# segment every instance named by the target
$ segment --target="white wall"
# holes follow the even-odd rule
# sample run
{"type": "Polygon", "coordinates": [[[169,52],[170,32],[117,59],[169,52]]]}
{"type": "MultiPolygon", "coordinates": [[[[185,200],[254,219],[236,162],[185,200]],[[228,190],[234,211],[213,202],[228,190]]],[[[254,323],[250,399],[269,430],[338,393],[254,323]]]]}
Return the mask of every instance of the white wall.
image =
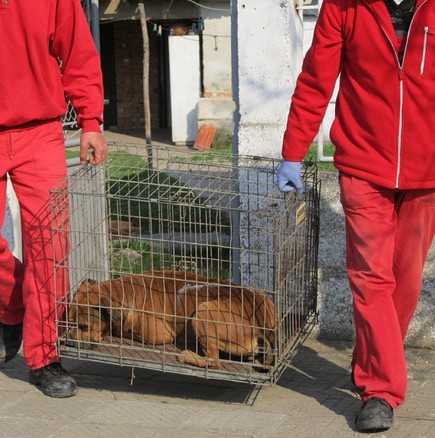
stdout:
{"type": "Polygon", "coordinates": [[[171,98],[171,109],[172,141],[177,144],[186,144],[193,143],[197,135],[198,129],[198,101],[200,97],[200,55],[199,36],[195,35],[186,35],[184,36],[169,36],[169,43],[170,76],[171,98]]]}
{"type": "Polygon", "coordinates": [[[203,76],[203,95],[198,103],[198,118],[199,125],[209,124],[227,129],[231,133],[233,129],[233,118],[234,104],[232,94],[231,51],[231,19],[230,0],[224,1],[203,1],[204,7],[201,7],[201,15],[204,21],[204,29],[202,34],[203,76]]]}
{"type": "Polygon", "coordinates": [[[232,84],[231,81],[231,24],[230,1],[225,2],[204,2],[204,5],[215,9],[201,8],[201,15],[204,21],[203,40],[203,79],[204,93],[206,97],[216,97],[221,96],[230,97],[232,84]]]}

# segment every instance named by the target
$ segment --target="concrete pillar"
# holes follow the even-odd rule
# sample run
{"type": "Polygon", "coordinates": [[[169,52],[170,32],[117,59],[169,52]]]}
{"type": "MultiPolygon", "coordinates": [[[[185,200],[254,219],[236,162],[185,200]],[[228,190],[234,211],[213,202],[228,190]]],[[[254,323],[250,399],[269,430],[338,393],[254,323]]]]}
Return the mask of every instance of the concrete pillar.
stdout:
{"type": "Polygon", "coordinates": [[[302,27],[293,0],[235,0],[231,2],[232,14],[232,33],[233,37],[232,50],[233,98],[236,103],[235,122],[235,151],[242,155],[259,155],[273,157],[280,157],[282,143],[291,95],[294,89],[296,78],[300,70],[303,54],[303,42],[302,27]]]}
{"type": "MultiPolygon", "coordinates": [[[[236,0],[231,2],[232,30],[232,58],[233,98],[235,102],[233,148],[235,153],[241,156],[252,155],[275,158],[281,158],[282,139],[285,128],[290,100],[301,65],[303,53],[302,27],[293,0],[284,1],[280,0],[236,0]]],[[[263,246],[265,254],[273,254],[272,242],[266,240],[263,232],[256,236],[252,229],[252,223],[257,222],[266,227],[259,199],[267,198],[275,188],[270,182],[270,168],[255,172],[257,178],[251,178],[249,174],[252,170],[240,163],[238,178],[238,186],[233,189],[240,194],[232,219],[236,229],[241,234],[233,236],[240,249],[240,254],[232,254],[240,269],[235,274],[233,280],[248,286],[266,290],[273,290],[273,276],[263,270],[274,263],[256,260],[249,251],[244,250],[252,246],[263,246]],[[250,210],[249,219],[244,214],[250,210]],[[238,207],[242,213],[237,215],[238,207]],[[258,263],[263,265],[258,270],[258,263]]]]}

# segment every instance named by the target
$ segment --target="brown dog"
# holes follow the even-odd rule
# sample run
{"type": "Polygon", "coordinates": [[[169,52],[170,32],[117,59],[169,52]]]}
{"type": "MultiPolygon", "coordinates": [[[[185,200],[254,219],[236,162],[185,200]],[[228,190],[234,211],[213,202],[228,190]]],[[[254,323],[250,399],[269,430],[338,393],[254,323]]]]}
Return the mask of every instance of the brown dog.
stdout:
{"type": "Polygon", "coordinates": [[[180,351],[178,361],[201,367],[221,368],[219,357],[220,350],[230,355],[254,358],[254,363],[268,367],[272,361],[271,350],[275,340],[274,335],[275,319],[273,302],[263,293],[259,293],[247,288],[242,288],[224,280],[215,280],[192,273],[171,271],[153,271],[139,275],[129,275],[97,284],[88,280],[82,283],[70,305],[69,321],[77,326],[69,332],[69,338],[84,343],[101,343],[104,337],[110,334],[130,338],[145,344],[158,345],[173,343],[184,332],[189,321],[194,334],[206,357],[201,356],[189,350],[180,351]]]}

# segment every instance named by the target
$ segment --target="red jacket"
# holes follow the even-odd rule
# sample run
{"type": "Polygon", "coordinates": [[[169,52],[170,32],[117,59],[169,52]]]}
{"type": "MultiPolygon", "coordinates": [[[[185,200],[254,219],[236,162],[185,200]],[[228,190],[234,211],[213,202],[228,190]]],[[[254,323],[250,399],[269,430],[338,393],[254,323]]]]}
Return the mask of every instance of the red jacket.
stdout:
{"type": "Polygon", "coordinates": [[[0,48],[0,130],[17,129],[63,116],[67,109],[65,95],[71,100],[78,115],[78,124],[86,131],[100,131],[103,109],[103,92],[100,59],[91,36],[89,28],[79,0],[9,0],[0,2],[0,31],[1,35],[0,48]],[[61,75],[58,58],[61,60],[61,75]]]}
{"type": "Polygon", "coordinates": [[[288,123],[284,138],[282,154],[284,159],[297,162],[304,158],[311,143],[317,133],[333,91],[337,77],[340,73],[340,86],[336,107],[336,115],[331,130],[330,138],[336,147],[334,159],[335,165],[340,171],[388,188],[412,189],[417,188],[435,188],[435,0],[417,0],[415,13],[409,29],[408,38],[402,65],[398,62],[395,32],[388,12],[383,0],[324,0],[317,22],[312,46],[306,55],[289,111],[288,123]]]}

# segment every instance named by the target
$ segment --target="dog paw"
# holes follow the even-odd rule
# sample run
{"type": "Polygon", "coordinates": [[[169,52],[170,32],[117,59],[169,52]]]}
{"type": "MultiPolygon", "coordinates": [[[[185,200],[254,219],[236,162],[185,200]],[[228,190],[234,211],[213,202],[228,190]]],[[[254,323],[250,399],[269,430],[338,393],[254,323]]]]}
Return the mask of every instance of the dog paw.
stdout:
{"type": "Polygon", "coordinates": [[[272,370],[273,366],[272,364],[266,364],[259,361],[254,361],[254,365],[253,368],[256,372],[263,373],[268,373],[272,370]]]}
{"type": "Polygon", "coordinates": [[[181,351],[176,357],[177,361],[181,363],[186,363],[186,355],[191,355],[191,353],[189,351],[185,350],[183,351],[181,351]]]}

